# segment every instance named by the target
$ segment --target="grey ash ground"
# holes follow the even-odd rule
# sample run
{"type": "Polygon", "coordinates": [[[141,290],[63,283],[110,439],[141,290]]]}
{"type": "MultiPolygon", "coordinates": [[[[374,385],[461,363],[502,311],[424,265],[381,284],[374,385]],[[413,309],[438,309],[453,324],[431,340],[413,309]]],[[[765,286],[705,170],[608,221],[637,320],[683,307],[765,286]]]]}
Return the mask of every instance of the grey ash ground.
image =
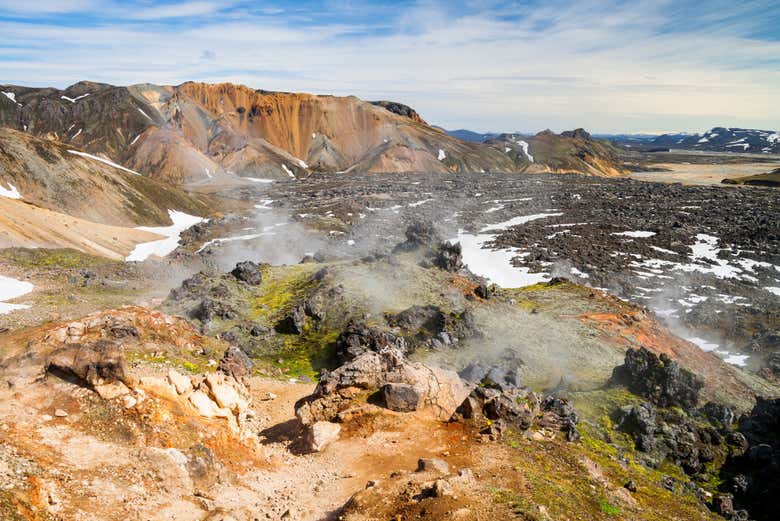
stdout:
{"type": "Polygon", "coordinates": [[[745,363],[754,371],[776,363],[771,356],[779,351],[780,293],[780,199],[776,190],[760,188],[733,188],[647,183],[624,179],[609,179],[569,175],[390,175],[346,175],[310,178],[304,182],[281,182],[231,193],[232,197],[254,201],[261,207],[253,219],[241,219],[227,227],[222,221],[219,233],[205,226],[200,238],[231,237],[263,233],[254,239],[215,243],[201,252],[201,256],[231,262],[225,248],[253,249],[262,255],[283,240],[300,254],[316,251],[327,257],[363,256],[379,252],[388,253],[402,238],[407,225],[420,219],[436,223],[444,237],[456,237],[459,230],[473,233],[523,215],[556,214],[519,225],[486,232],[495,235],[488,246],[515,250],[514,264],[553,276],[563,276],[654,309],[679,335],[692,338],[706,349],[715,349],[730,362],[745,363]],[[274,232],[278,225],[295,227],[297,234],[274,232]]]}

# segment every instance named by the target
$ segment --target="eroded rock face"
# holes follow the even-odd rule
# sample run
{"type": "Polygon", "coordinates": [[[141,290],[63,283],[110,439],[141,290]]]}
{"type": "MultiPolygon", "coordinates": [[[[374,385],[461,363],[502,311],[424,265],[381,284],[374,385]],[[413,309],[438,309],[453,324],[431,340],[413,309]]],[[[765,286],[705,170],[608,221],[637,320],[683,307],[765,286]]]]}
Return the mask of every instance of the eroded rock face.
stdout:
{"type": "Polygon", "coordinates": [[[117,343],[104,340],[100,340],[87,344],[72,344],[64,345],[53,352],[46,363],[46,371],[57,375],[74,377],[83,383],[93,387],[107,383],[118,382],[125,382],[127,378],[127,368],[121,348],[117,343]]]}
{"type": "Polygon", "coordinates": [[[611,384],[625,385],[631,391],[650,400],[655,404],[662,407],[679,406],[685,408],[695,407],[698,401],[700,391],[705,384],[701,378],[684,368],[664,354],[659,357],[643,347],[636,350],[630,349],[626,352],[625,363],[615,368],[610,380],[611,384]]]}
{"type": "Polygon", "coordinates": [[[406,360],[397,349],[388,348],[378,352],[365,352],[339,368],[323,375],[313,394],[296,403],[296,415],[303,424],[310,425],[318,421],[331,421],[341,412],[364,401],[368,395],[378,390],[387,384],[407,384],[417,387],[420,391],[421,397],[417,410],[426,410],[439,419],[448,419],[468,393],[468,389],[456,373],[438,368],[406,360]]]}

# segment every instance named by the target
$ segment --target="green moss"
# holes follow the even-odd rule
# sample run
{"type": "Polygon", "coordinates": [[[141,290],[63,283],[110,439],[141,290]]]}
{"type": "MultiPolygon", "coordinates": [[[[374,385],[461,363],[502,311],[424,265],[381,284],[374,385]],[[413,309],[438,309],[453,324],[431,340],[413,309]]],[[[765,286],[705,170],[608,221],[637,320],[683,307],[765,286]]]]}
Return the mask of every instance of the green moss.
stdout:
{"type": "Polygon", "coordinates": [[[618,507],[612,504],[609,501],[602,499],[600,503],[600,508],[601,512],[609,516],[616,516],[621,514],[621,509],[618,507]]]}
{"type": "Polygon", "coordinates": [[[94,268],[111,264],[121,264],[118,262],[91,255],[72,249],[47,249],[7,248],[0,251],[0,259],[24,268],[44,268],[71,269],[94,268]]]}

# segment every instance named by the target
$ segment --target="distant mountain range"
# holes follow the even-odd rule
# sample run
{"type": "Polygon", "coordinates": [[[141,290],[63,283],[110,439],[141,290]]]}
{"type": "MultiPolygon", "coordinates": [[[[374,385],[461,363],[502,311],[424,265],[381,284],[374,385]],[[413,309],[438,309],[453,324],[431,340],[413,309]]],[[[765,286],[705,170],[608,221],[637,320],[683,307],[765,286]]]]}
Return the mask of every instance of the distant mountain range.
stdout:
{"type": "Polygon", "coordinates": [[[702,134],[672,133],[660,135],[648,135],[644,134],[632,135],[617,134],[598,136],[628,147],[638,147],[642,149],[674,149],[740,153],[769,154],[780,154],[780,135],[779,131],[722,127],[716,127],[702,134]]]}
{"type": "Polygon", "coordinates": [[[651,144],[655,146],[667,146],[671,148],[725,152],[759,153],[774,154],[780,153],[780,135],[777,131],[736,128],[716,127],[705,133],[692,135],[682,134],[665,134],[654,139],[651,144]]]}

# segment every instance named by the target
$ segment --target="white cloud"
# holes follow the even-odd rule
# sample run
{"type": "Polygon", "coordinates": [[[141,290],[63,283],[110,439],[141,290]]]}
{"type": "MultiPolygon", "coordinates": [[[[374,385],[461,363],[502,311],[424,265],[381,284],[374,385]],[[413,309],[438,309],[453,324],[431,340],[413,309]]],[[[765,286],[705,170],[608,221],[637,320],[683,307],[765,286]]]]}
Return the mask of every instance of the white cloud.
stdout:
{"type": "MultiPolygon", "coordinates": [[[[773,128],[780,119],[780,108],[775,101],[780,85],[780,42],[747,38],[759,22],[760,15],[727,17],[720,6],[717,14],[706,12],[706,29],[668,30],[675,22],[675,4],[644,1],[621,3],[604,0],[527,8],[495,4],[484,10],[463,15],[429,2],[391,22],[383,20],[380,33],[362,19],[360,23],[301,23],[285,15],[245,17],[204,16],[194,25],[172,26],[132,23],[70,27],[9,22],[0,23],[0,32],[20,47],[0,51],[0,76],[8,83],[65,85],[83,79],[123,84],[139,82],[178,83],[188,80],[240,82],[257,88],[359,95],[368,99],[395,99],[416,107],[428,121],[452,127],[472,127],[478,130],[537,130],[548,127],[558,130],[582,125],[595,131],[636,131],[648,128],[703,129],[717,124],[773,128]]],[[[191,12],[224,7],[216,2],[190,2],[191,12]]],[[[318,13],[304,13],[317,20],[318,13]]]]}

